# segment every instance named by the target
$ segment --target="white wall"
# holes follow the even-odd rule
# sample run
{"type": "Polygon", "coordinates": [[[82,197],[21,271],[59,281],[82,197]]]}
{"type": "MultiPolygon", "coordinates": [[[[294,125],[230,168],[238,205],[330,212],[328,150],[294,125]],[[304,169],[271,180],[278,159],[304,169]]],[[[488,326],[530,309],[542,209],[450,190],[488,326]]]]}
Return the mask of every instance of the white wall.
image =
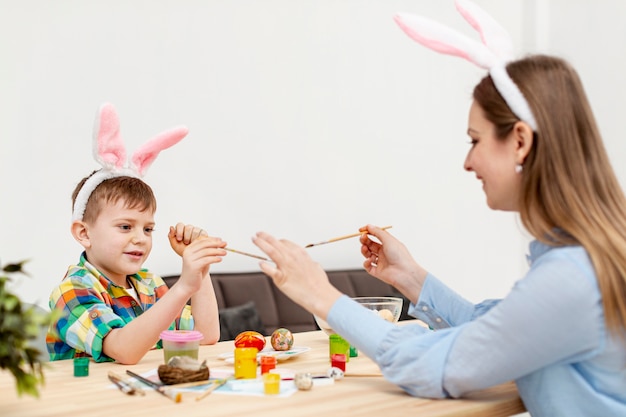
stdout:
{"type": "MultiPolygon", "coordinates": [[[[14,288],[25,300],[46,305],[49,292],[82,251],[69,233],[71,192],[79,179],[98,167],[91,155],[91,135],[96,108],[105,100],[114,103],[120,114],[122,133],[130,152],[157,132],[182,123],[191,129],[184,141],[160,155],[144,179],[154,188],[159,202],[154,248],[146,267],[162,275],[177,273],[181,264],[166,242],[167,225],[180,221],[198,224],[240,250],[258,252],[249,239],[259,229],[304,244],[355,231],[366,222],[393,226],[392,232],[406,243],[420,263],[471,300],[503,296],[525,270],[525,239],[514,214],[489,211],[479,182],[461,167],[468,147],[465,132],[471,89],[484,73],[459,59],[438,55],[410,41],[391,20],[396,11],[423,13],[472,34],[469,26],[457,15],[451,0],[304,0],[170,1],[0,0],[0,261],[4,263],[29,258],[30,278],[20,278],[14,288]]],[[[617,124],[615,96],[626,89],[618,74],[624,74],[624,29],[619,27],[625,9],[618,0],[602,2],[604,13],[590,0],[511,1],[484,0],[478,1],[509,29],[521,52],[544,50],[566,54],[581,70],[610,148],[618,158],[625,153],[617,124]],[[567,8],[569,15],[565,20],[555,10],[567,8]]],[[[310,253],[325,269],[358,268],[361,264],[358,239],[312,248],[310,253]]],[[[255,260],[230,253],[214,272],[259,270],[255,260]]]]}

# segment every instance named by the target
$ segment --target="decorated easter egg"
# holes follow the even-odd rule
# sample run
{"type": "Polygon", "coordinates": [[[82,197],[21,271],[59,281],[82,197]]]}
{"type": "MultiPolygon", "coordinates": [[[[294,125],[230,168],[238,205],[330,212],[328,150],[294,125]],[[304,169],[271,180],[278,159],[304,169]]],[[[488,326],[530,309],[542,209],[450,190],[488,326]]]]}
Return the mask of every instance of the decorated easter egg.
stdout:
{"type": "Polygon", "coordinates": [[[261,333],[254,331],[245,331],[238,334],[235,339],[234,342],[236,348],[248,347],[257,348],[258,351],[261,351],[265,347],[266,341],[265,337],[261,333]]]}
{"type": "Polygon", "coordinates": [[[272,334],[270,339],[273,349],[277,351],[285,351],[291,349],[293,345],[294,341],[294,337],[292,333],[288,329],[284,328],[277,328],[272,334]]]}

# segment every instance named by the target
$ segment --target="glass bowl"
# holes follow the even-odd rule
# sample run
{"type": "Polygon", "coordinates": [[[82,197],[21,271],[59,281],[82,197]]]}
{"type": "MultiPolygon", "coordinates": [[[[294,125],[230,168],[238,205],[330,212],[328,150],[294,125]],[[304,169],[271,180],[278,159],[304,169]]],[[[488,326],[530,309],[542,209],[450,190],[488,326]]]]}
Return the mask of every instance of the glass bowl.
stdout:
{"type": "MultiPolygon", "coordinates": [[[[403,299],[398,297],[354,297],[352,299],[366,308],[372,311],[373,314],[376,314],[391,322],[398,322],[402,311],[403,299]]],[[[317,324],[326,334],[330,335],[335,333],[326,321],[315,315],[313,316],[317,324]]]]}

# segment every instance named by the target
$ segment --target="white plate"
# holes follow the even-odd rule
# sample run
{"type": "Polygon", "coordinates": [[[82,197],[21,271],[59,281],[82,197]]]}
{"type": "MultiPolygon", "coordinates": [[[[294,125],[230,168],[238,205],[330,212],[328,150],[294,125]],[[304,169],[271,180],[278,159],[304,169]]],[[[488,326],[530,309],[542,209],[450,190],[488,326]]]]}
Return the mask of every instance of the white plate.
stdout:
{"type": "MultiPolygon", "coordinates": [[[[277,351],[272,348],[266,348],[257,354],[257,358],[260,358],[262,356],[274,356],[280,361],[286,360],[310,350],[312,348],[303,346],[299,346],[297,347],[292,347],[292,349],[284,351],[277,351]]],[[[226,363],[234,364],[234,352],[227,352],[222,354],[218,355],[218,358],[226,361],[226,363]]]]}

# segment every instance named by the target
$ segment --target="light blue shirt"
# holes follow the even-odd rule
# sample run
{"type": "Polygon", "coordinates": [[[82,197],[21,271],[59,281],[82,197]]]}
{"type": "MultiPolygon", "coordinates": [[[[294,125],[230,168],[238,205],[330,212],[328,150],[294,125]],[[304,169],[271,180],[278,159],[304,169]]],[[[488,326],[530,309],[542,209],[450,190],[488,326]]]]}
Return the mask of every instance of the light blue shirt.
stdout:
{"type": "Polygon", "coordinates": [[[535,241],[530,244],[529,270],[525,277],[517,282],[508,296],[501,300],[491,300],[475,305],[462,298],[429,273],[416,306],[411,304],[409,314],[424,321],[435,330],[426,329],[418,324],[394,325],[365,310],[345,295],[331,307],[327,320],[331,327],[378,364],[386,378],[412,395],[432,398],[459,397],[468,392],[515,380],[522,400],[533,417],[626,416],[626,345],[609,334],[605,324],[600,292],[592,265],[585,250],[579,246],[554,248],[535,241]]]}

